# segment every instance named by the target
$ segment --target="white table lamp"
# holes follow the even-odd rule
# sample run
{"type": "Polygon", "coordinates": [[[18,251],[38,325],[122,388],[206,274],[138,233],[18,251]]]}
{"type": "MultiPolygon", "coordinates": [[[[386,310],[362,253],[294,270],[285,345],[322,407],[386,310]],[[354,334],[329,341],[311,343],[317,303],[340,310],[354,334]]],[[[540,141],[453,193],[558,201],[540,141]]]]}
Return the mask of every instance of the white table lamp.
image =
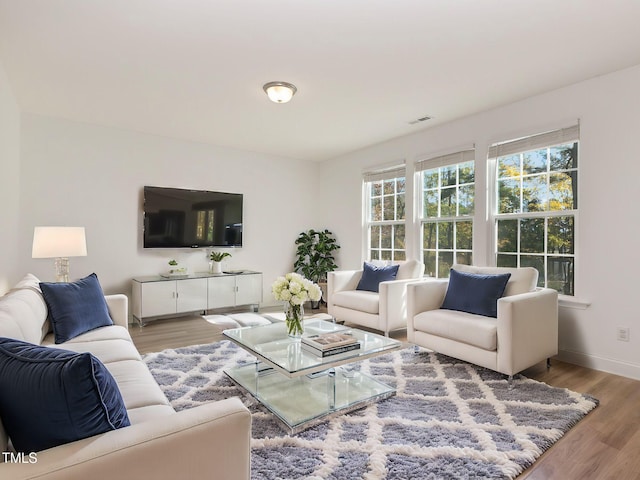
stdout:
{"type": "Polygon", "coordinates": [[[67,257],[86,256],[87,254],[85,231],[85,227],[65,227],[43,226],[34,228],[34,232],[32,250],[32,258],[55,258],[56,282],[69,282],[69,261],[67,257]]]}

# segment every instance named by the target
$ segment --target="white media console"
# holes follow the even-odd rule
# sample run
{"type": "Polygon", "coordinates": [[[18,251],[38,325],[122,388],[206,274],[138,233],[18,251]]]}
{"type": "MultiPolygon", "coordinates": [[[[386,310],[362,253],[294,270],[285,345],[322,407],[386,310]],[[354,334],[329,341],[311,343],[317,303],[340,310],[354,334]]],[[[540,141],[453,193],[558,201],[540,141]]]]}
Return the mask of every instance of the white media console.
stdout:
{"type": "Polygon", "coordinates": [[[256,309],[262,301],[262,273],[250,271],[218,274],[200,273],[178,278],[159,276],[148,276],[133,278],[132,283],[132,309],[134,318],[142,324],[150,318],[219,309],[230,308],[247,305],[256,309]]]}

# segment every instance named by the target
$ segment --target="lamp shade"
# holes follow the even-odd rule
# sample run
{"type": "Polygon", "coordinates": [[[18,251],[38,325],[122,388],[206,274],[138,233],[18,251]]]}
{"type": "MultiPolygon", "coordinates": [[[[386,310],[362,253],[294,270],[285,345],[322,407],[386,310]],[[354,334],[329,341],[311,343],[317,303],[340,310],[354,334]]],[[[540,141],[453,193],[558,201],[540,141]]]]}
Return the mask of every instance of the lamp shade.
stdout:
{"type": "Polygon", "coordinates": [[[34,228],[34,232],[32,250],[32,258],[48,258],[67,257],[86,256],[87,254],[85,231],[85,227],[68,227],[44,226],[34,228]]]}

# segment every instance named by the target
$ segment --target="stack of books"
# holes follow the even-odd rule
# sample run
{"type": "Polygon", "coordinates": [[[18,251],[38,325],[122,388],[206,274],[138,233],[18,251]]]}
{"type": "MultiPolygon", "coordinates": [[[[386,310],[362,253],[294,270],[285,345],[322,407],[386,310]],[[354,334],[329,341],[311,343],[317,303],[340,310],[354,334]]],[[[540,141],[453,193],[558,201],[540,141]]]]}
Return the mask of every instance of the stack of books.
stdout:
{"type": "Polygon", "coordinates": [[[303,349],[320,357],[326,357],[360,349],[361,345],[359,341],[348,332],[340,332],[338,333],[329,333],[317,335],[313,335],[301,338],[301,344],[303,349]]]}

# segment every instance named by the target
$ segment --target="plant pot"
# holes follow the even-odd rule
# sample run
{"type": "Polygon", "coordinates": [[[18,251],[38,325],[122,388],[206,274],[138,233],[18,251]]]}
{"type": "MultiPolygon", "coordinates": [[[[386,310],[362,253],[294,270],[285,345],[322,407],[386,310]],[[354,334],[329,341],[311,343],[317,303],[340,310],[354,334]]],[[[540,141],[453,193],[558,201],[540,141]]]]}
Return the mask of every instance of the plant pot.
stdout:
{"type": "Polygon", "coordinates": [[[222,262],[211,261],[210,264],[210,273],[215,274],[221,274],[222,272],[222,262]]]}

